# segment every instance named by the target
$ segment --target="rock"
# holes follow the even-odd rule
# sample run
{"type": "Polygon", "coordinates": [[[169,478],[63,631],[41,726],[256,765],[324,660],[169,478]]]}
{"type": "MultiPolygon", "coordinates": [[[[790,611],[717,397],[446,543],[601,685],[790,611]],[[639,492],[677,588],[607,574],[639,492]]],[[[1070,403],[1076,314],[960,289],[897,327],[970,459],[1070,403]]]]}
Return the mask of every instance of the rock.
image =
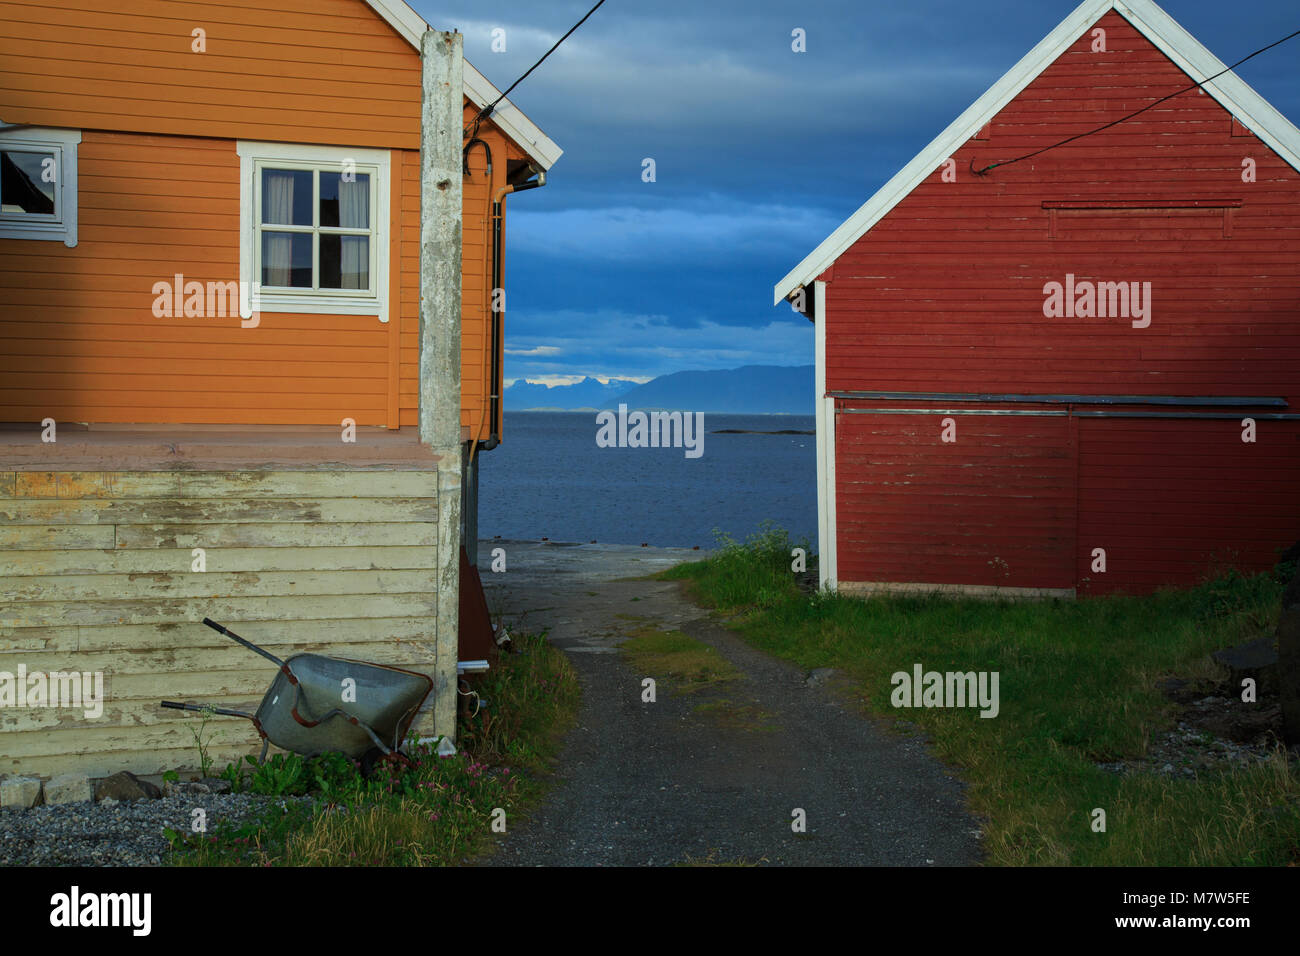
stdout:
{"type": "Polygon", "coordinates": [[[1257,695],[1261,699],[1276,693],[1278,684],[1278,657],[1274,636],[1267,636],[1230,648],[1214,652],[1212,658],[1230,669],[1230,683],[1235,693],[1240,694],[1243,679],[1250,678],[1255,679],[1257,695]]]}
{"type": "Polygon", "coordinates": [[[93,792],[89,777],[85,774],[67,773],[55,777],[46,783],[44,788],[45,802],[49,805],[83,802],[92,802],[93,792]]]}
{"type": "Polygon", "coordinates": [[[95,796],[96,800],[112,799],[117,802],[132,801],[142,799],[158,799],[162,795],[160,789],[153,784],[140,779],[128,771],[123,771],[97,781],[95,788],[95,796]]]}
{"type": "Polygon", "coordinates": [[[41,783],[39,778],[10,776],[0,782],[0,808],[26,809],[35,805],[39,800],[41,793],[41,783]]]}
{"type": "Polygon", "coordinates": [[[824,684],[832,678],[837,672],[835,668],[818,668],[811,671],[806,678],[805,683],[810,686],[818,686],[824,684]]]}
{"type": "MultiPolygon", "coordinates": [[[[1283,732],[1286,743],[1293,747],[1300,746],[1300,603],[1293,601],[1289,605],[1284,595],[1283,609],[1276,632],[1278,657],[1276,694],[1282,711],[1283,732]]],[[[1300,589],[1300,573],[1298,573],[1287,590],[1287,596],[1300,589]]]]}
{"type": "MultiPolygon", "coordinates": [[[[164,797],[169,797],[179,795],[189,795],[208,794],[212,792],[206,783],[195,778],[189,781],[177,781],[165,780],[162,789],[164,797]]],[[[205,778],[209,780],[214,778],[205,778]]]]}
{"type": "Polygon", "coordinates": [[[1158,682],[1158,689],[1169,698],[1179,702],[1186,702],[1182,699],[1185,695],[1185,692],[1189,686],[1189,681],[1175,677],[1169,677],[1158,682]]]}
{"type": "Polygon", "coordinates": [[[215,794],[231,793],[232,787],[230,780],[222,778],[205,777],[201,779],[200,783],[207,788],[208,792],[215,794]]]}

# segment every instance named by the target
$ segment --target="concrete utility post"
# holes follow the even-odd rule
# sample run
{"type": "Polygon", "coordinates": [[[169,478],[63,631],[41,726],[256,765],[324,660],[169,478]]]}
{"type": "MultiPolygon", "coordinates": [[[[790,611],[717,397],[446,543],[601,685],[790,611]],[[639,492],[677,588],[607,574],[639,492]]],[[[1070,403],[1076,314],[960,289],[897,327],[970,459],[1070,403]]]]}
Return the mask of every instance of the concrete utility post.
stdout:
{"type": "Polygon", "coordinates": [[[460,439],[460,371],[462,232],[462,180],[461,169],[463,80],[462,35],[429,30],[422,37],[423,91],[421,158],[420,320],[421,328],[420,369],[420,440],[436,449],[458,448],[460,439]]]}
{"type": "Polygon", "coordinates": [[[420,236],[420,440],[441,456],[438,467],[439,507],[437,559],[436,646],[432,727],[427,713],[420,718],[418,732],[423,736],[437,734],[454,737],[457,682],[461,481],[460,429],[461,405],[462,137],[463,105],[463,37],[457,34],[429,30],[422,37],[421,203],[420,236]]]}

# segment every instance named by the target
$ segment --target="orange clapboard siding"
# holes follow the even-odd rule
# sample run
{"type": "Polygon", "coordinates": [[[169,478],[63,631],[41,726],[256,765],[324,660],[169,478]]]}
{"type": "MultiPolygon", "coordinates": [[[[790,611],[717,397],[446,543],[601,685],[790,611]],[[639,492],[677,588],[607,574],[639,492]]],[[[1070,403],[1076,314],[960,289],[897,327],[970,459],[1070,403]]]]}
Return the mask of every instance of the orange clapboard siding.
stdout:
{"type": "Polygon", "coordinates": [[[0,25],[0,60],[7,72],[0,77],[0,115],[8,122],[83,129],[114,129],[188,136],[289,142],[331,142],[355,146],[418,149],[421,95],[419,55],[376,14],[358,0],[279,0],[271,6],[185,0],[122,0],[107,11],[93,0],[44,0],[40,3],[6,2],[0,25]],[[192,52],[193,29],[205,30],[205,52],[192,52]]]}
{"type": "MultiPolygon", "coordinates": [[[[420,60],[415,51],[360,0],[269,0],[254,7],[241,0],[126,0],[106,10],[93,0],[7,1],[0,26],[0,114],[6,121],[83,130],[78,165],[78,245],[0,239],[0,420],[55,419],[115,423],[335,424],[347,416],[363,425],[416,426],[419,418],[420,60]],[[236,139],[390,149],[392,175],[389,230],[389,324],[364,316],[262,313],[257,329],[244,329],[235,315],[223,319],[155,318],[153,284],[180,275],[204,283],[238,280],[240,192],[236,139]],[[206,53],[191,52],[191,29],[206,30],[206,53]]],[[[463,260],[462,426],[482,440],[489,436],[491,196],[506,183],[507,163],[526,155],[489,120],[477,132],[493,152],[490,180],[483,151],[475,148],[464,183],[463,260]]],[[[467,123],[478,110],[465,100],[467,123]]]]}
{"type": "Polygon", "coordinates": [[[367,425],[387,424],[389,330],[373,317],[264,313],[257,328],[242,328],[236,313],[224,318],[158,318],[153,315],[153,284],[180,274],[187,280],[226,282],[239,278],[239,164],[234,142],[85,131],[79,151],[79,244],[71,250],[58,243],[0,240],[0,287],[5,305],[0,314],[0,419],[159,423],[336,424],[345,416],[367,425]],[[101,182],[123,179],[133,166],[165,169],[169,183],[188,183],[193,165],[209,170],[225,167],[220,189],[175,189],[149,196],[148,212],[124,213],[121,194],[97,188],[101,182]]]}

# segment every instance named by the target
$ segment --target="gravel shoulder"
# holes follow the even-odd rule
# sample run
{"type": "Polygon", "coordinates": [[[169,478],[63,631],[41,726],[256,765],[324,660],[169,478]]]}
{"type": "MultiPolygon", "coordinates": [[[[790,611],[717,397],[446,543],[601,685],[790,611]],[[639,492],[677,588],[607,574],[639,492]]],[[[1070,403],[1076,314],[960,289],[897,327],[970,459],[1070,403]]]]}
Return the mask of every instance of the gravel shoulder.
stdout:
{"type": "Polygon", "coordinates": [[[0,810],[0,866],[158,866],[164,862],[168,847],[164,829],[189,833],[195,809],[203,809],[209,833],[221,824],[236,824],[254,815],[269,805],[284,805],[303,798],[274,798],[249,794],[182,793],[160,798],[134,801],[43,805],[23,810],[0,810]]]}
{"type": "Polygon", "coordinates": [[[831,675],[808,675],[749,646],[685,597],[680,584],[637,578],[701,554],[691,551],[493,541],[507,552],[507,572],[490,573],[489,548],[480,548],[490,608],[529,630],[548,629],[548,638],[570,656],[583,685],[583,707],[559,758],[555,786],[531,819],[514,824],[486,865],[667,865],[692,862],[803,865],[967,865],[979,862],[979,825],[965,807],[962,782],[927,752],[923,740],[897,732],[860,713],[851,696],[831,675]],[[642,678],[619,650],[620,644],[648,627],[679,631],[712,647],[742,673],[740,678],[706,694],[675,693],[658,683],[656,703],[642,703],[642,678]],[[796,808],[806,814],[806,832],[791,829],[796,808]]]}

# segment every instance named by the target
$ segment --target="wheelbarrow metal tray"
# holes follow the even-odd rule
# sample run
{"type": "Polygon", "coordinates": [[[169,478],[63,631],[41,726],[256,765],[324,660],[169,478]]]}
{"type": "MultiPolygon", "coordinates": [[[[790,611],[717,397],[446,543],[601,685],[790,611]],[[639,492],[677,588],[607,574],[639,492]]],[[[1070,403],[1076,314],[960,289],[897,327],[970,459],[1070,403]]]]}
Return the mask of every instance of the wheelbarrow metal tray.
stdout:
{"type": "Polygon", "coordinates": [[[290,658],[276,676],[256,712],[255,723],[275,746],[309,756],[328,751],[337,751],[356,758],[378,745],[383,749],[396,750],[433,685],[426,675],[376,664],[312,654],[300,654],[290,658]],[[379,738],[380,744],[367,731],[367,727],[379,738]]]}
{"type": "MultiPolygon", "coordinates": [[[[356,759],[375,749],[385,753],[398,750],[406,733],[433,688],[433,680],[425,674],[383,665],[310,653],[298,654],[285,661],[206,617],[203,623],[272,662],[279,670],[254,714],[227,708],[212,708],[216,713],[250,719],[264,740],[307,757],[334,750],[356,759]]],[[[163,708],[201,711],[209,709],[192,703],[162,701],[163,708]]]]}

